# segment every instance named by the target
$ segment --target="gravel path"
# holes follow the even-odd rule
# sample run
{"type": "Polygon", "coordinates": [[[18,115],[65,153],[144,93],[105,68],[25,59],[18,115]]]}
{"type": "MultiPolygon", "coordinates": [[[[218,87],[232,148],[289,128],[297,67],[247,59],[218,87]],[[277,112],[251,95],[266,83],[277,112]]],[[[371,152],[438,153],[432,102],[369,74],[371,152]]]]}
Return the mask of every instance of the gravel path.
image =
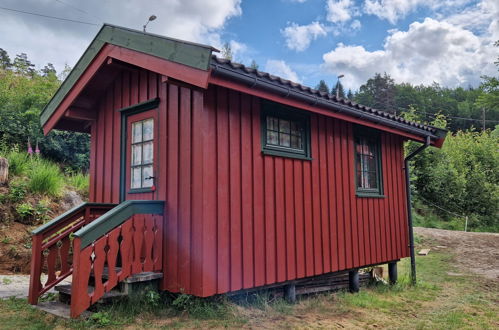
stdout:
{"type": "Polygon", "coordinates": [[[499,280],[499,233],[480,233],[456,231],[445,230],[429,228],[415,227],[414,230],[416,234],[425,237],[432,244],[431,248],[442,249],[450,249],[455,255],[457,265],[466,270],[483,276],[490,279],[499,280]]]}
{"type": "MultiPolygon", "coordinates": [[[[23,298],[28,296],[29,282],[29,275],[0,275],[0,299],[3,299],[11,297],[23,298]]],[[[71,284],[71,277],[68,277],[59,284],[71,284]]],[[[42,276],[42,283],[46,280],[46,276],[42,276]]],[[[48,292],[55,292],[53,289],[48,292]]]]}

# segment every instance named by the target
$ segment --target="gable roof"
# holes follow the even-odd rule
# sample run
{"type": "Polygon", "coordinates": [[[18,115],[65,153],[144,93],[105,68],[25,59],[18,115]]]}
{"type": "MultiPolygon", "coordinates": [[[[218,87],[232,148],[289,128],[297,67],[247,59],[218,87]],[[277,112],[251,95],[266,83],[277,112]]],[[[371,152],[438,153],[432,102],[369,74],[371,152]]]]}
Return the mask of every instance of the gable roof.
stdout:
{"type": "Polygon", "coordinates": [[[227,79],[231,79],[252,87],[260,88],[286,97],[290,97],[317,106],[321,106],[336,112],[342,112],[350,116],[375,123],[387,126],[423,137],[429,136],[436,145],[438,140],[443,140],[448,130],[407,120],[401,117],[373,108],[358,104],[350,100],[342,98],[338,98],[334,95],[322,92],[277,76],[272,75],[238,63],[212,55],[211,65],[213,74],[222,76],[227,79]]]}
{"type": "Polygon", "coordinates": [[[40,116],[41,126],[45,124],[71,89],[75,84],[92,61],[106,44],[110,44],[152,55],[170,61],[198,69],[208,71],[210,63],[211,51],[218,51],[210,46],[175,39],[127,28],[116,26],[109,24],[104,24],[72,70],[43,110],[40,116]]]}

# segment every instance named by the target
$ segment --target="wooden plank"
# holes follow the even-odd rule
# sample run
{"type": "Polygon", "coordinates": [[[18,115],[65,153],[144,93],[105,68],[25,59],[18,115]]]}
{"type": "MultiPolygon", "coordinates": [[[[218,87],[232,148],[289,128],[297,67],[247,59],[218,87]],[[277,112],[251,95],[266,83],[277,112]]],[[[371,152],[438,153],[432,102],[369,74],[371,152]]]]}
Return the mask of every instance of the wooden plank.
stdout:
{"type": "Polygon", "coordinates": [[[285,252],[286,256],[286,279],[291,280],[296,278],[296,248],[295,225],[295,214],[293,190],[294,190],[293,169],[293,160],[289,158],[284,158],[284,208],[285,240],[285,244],[286,248],[285,252]]]}
{"type": "Polygon", "coordinates": [[[242,289],[242,264],[241,207],[241,134],[240,95],[236,92],[228,91],[229,103],[229,153],[230,197],[229,195],[230,207],[230,275],[231,283],[230,287],[231,291],[242,289]]]}
{"type": "Polygon", "coordinates": [[[359,248],[360,244],[359,231],[359,219],[357,213],[356,196],[355,192],[356,188],[355,185],[354,172],[355,162],[354,145],[353,128],[351,124],[347,122],[347,131],[346,129],[347,137],[347,152],[346,156],[348,161],[348,197],[350,208],[351,235],[350,239],[352,248],[353,267],[357,267],[361,265],[360,262],[359,248]]]}
{"type": "Polygon", "coordinates": [[[264,156],[264,171],[265,199],[264,197],[265,205],[265,232],[266,260],[266,284],[270,284],[276,282],[277,278],[276,245],[276,228],[275,183],[274,158],[270,156],[264,156]]]}
{"type": "Polygon", "coordinates": [[[294,193],[295,221],[295,236],[296,256],[296,277],[301,278],[306,276],[305,252],[306,248],[305,243],[304,207],[303,184],[303,161],[295,160],[293,163],[293,169],[294,177],[293,179],[294,185],[293,189],[294,193]]]}
{"type": "Polygon", "coordinates": [[[217,159],[217,198],[218,226],[217,230],[218,234],[217,259],[218,273],[217,293],[229,292],[230,288],[230,229],[229,218],[230,214],[229,183],[229,140],[228,101],[227,90],[223,88],[217,88],[217,159]]]}
{"type": "Polygon", "coordinates": [[[179,288],[179,281],[178,277],[179,265],[178,255],[179,241],[179,208],[179,193],[179,139],[179,91],[177,86],[173,85],[168,85],[168,114],[167,119],[168,133],[167,144],[168,156],[167,160],[168,164],[167,169],[167,201],[166,205],[167,209],[166,216],[167,225],[165,227],[165,237],[166,252],[164,257],[165,275],[165,288],[170,291],[174,292],[178,292],[179,288]]]}
{"type": "Polygon", "coordinates": [[[265,227],[264,190],[264,169],[263,171],[264,161],[261,152],[260,101],[256,98],[252,96],[251,101],[252,119],[253,173],[253,223],[254,227],[253,231],[254,237],[254,276],[255,286],[260,286],[265,284],[265,255],[266,251],[265,240],[265,227]]]}
{"type": "Polygon", "coordinates": [[[341,126],[339,121],[335,119],[334,124],[334,145],[336,158],[335,167],[335,177],[338,179],[335,183],[335,194],[337,202],[337,222],[338,240],[337,244],[338,254],[338,269],[345,269],[346,262],[345,257],[346,257],[345,250],[345,236],[344,232],[345,224],[345,220],[344,205],[343,200],[344,198],[342,186],[343,168],[343,163],[341,160],[342,156],[341,139],[341,126]]]}
{"type": "Polygon", "coordinates": [[[286,261],[287,261],[286,248],[285,206],[284,189],[284,161],[282,157],[274,157],[275,175],[275,213],[276,225],[275,230],[276,250],[276,260],[277,282],[285,281],[287,276],[286,272],[287,268],[286,261]]]}
{"type": "Polygon", "coordinates": [[[192,224],[191,231],[191,290],[193,294],[202,295],[203,291],[202,283],[203,285],[202,277],[204,276],[203,269],[203,223],[204,219],[203,212],[203,156],[203,145],[204,141],[203,130],[204,123],[203,116],[203,93],[197,90],[192,90],[192,167],[191,174],[192,178],[191,189],[192,224]]]}
{"type": "Polygon", "coordinates": [[[253,155],[251,123],[251,97],[244,93],[241,97],[241,173],[241,208],[242,216],[242,251],[243,283],[243,288],[249,288],[254,286],[254,263],[253,226],[253,211],[254,207],[252,177],[253,171],[252,165],[253,161],[253,155]]]}
{"type": "MultiPolygon", "coordinates": [[[[313,207],[312,205],[313,215],[313,246],[308,247],[313,248],[314,254],[314,274],[319,274],[323,272],[322,255],[321,221],[320,195],[319,168],[319,160],[317,158],[312,161],[311,167],[312,167],[311,173],[312,179],[312,199],[313,207]]],[[[318,131],[317,116],[311,116],[311,148],[317,155],[319,154],[318,131]]]]}
{"type": "Polygon", "coordinates": [[[312,194],[311,162],[308,161],[303,163],[303,199],[304,207],[303,205],[304,213],[304,227],[305,239],[304,243],[305,247],[306,272],[306,276],[311,276],[315,273],[314,260],[314,238],[313,240],[314,231],[313,225],[312,194]]]}
{"type": "Polygon", "coordinates": [[[318,121],[317,131],[319,147],[318,150],[319,173],[320,193],[320,203],[321,213],[320,211],[321,227],[322,255],[323,272],[331,272],[331,254],[330,243],[329,208],[328,180],[327,175],[327,150],[326,152],[327,135],[324,118],[320,117],[318,121]]]}
{"type": "Polygon", "coordinates": [[[112,203],[119,203],[120,185],[120,177],[121,175],[120,170],[121,152],[120,148],[121,130],[121,114],[114,110],[122,108],[122,75],[120,74],[117,78],[114,84],[114,100],[112,112],[113,116],[113,125],[112,156],[113,162],[112,189],[112,194],[111,199],[112,203]]]}
{"type": "Polygon", "coordinates": [[[112,203],[112,190],[118,187],[112,187],[113,167],[113,132],[114,128],[113,113],[113,107],[114,89],[108,89],[106,93],[105,100],[105,105],[104,112],[105,110],[104,137],[104,145],[105,149],[104,154],[105,159],[104,162],[104,170],[102,182],[103,186],[103,203],[112,203]]]}
{"type": "Polygon", "coordinates": [[[353,268],[353,257],[354,259],[352,248],[352,217],[350,208],[349,179],[349,174],[351,171],[348,161],[348,127],[342,122],[341,129],[341,153],[342,157],[341,161],[342,165],[342,182],[341,182],[344,204],[344,212],[345,216],[344,221],[345,226],[344,229],[344,244],[346,263],[345,265],[347,269],[353,268]]]}
{"type": "Polygon", "coordinates": [[[191,159],[192,154],[191,127],[192,118],[191,117],[191,90],[182,86],[180,89],[180,104],[179,127],[179,224],[179,247],[178,262],[179,284],[186,292],[190,292],[191,274],[191,255],[190,251],[191,245],[191,195],[191,186],[192,182],[191,171],[192,166],[191,159]]]}
{"type": "Polygon", "coordinates": [[[204,170],[203,175],[203,224],[202,249],[203,273],[202,280],[203,296],[213,295],[217,293],[217,243],[218,239],[217,224],[217,125],[216,89],[212,87],[206,92],[205,104],[203,115],[203,165],[204,170]]]}
{"type": "Polygon", "coordinates": [[[335,176],[335,171],[336,161],[338,156],[334,147],[334,120],[330,118],[326,118],[326,123],[327,141],[326,139],[327,169],[327,175],[329,198],[329,210],[330,240],[331,262],[331,270],[334,271],[338,270],[338,234],[337,223],[338,219],[337,212],[337,196],[335,190],[336,181],[335,176]]]}

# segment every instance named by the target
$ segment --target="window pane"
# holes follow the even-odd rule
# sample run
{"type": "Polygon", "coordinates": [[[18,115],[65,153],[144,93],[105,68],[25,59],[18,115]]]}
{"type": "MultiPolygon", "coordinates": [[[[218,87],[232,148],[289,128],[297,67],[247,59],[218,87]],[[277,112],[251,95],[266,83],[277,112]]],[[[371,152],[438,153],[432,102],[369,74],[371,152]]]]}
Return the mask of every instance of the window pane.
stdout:
{"type": "Polygon", "coordinates": [[[153,142],[151,141],[152,142],[147,142],[143,144],[143,164],[148,164],[153,162],[153,142]]]}
{"type": "Polygon", "coordinates": [[[281,133],[280,136],[280,138],[279,145],[285,147],[290,147],[290,135],[281,133]]]}
{"type": "Polygon", "coordinates": [[[136,122],[132,124],[132,143],[142,142],[142,122],[136,122]]]}
{"type": "Polygon", "coordinates": [[[300,136],[291,136],[291,147],[295,149],[303,149],[302,144],[302,140],[300,136]]]}
{"type": "Polygon", "coordinates": [[[362,172],[360,171],[356,171],[357,179],[357,187],[362,188],[363,188],[362,172]]]}
{"type": "Polygon", "coordinates": [[[267,131],[267,144],[276,145],[278,145],[278,133],[273,131],[267,131]]]}
{"type": "Polygon", "coordinates": [[[154,136],[153,132],[154,130],[154,123],[153,119],[148,119],[144,121],[143,122],[143,141],[152,140],[154,136]]]}
{"type": "Polygon", "coordinates": [[[375,157],[367,157],[367,161],[368,167],[366,170],[374,172],[376,172],[377,168],[376,159],[375,157]]]}
{"type": "Polygon", "coordinates": [[[154,182],[152,181],[155,181],[151,178],[153,175],[153,166],[151,165],[147,166],[142,167],[142,187],[152,187],[154,182]]]}
{"type": "Polygon", "coordinates": [[[289,133],[290,131],[290,122],[288,120],[284,120],[280,119],[279,122],[279,131],[285,133],[289,133]]]}
{"type": "Polygon", "coordinates": [[[270,116],[267,116],[267,129],[269,130],[278,131],[278,119],[270,116]]]}
{"type": "Polygon", "coordinates": [[[376,173],[374,172],[366,172],[365,174],[368,178],[368,188],[372,188],[373,189],[377,188],[377,184],[376,173]]]}
{"type": "Polygon", "coordinates": [[[139,145],[132,145],[132,165],[138,165],[142,164],[142,144],[137,144],[139,145]]]}
{"type": "Polygon", "coordinates": [[[134,189],[141,188],[141,168],[139,167],[135,167],[131,169],[131,188],[134,189]]]}

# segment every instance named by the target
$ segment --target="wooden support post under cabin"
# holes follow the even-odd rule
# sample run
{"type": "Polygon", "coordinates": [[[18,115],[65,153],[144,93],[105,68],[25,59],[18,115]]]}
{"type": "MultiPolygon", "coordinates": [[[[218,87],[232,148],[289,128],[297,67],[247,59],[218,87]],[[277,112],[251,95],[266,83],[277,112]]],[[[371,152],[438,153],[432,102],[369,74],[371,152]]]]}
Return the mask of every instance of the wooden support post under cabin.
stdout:
{"type": "Polygon", "coordinates": [[[359,280],[359,276],[358,269],[354,269],[349,271],[349,290],[351,293],[355,293],[359,292],[359,286],[360,288],[359,280]]]}
{"type": "Polygon", "coordinates": [[[2,157],[0,157],[0,185],[4,185],[8,183],[8,176],[9,164],[7,159],[2,157]]]}
{"type": "Polygon", "coordinates": [[[389,282],[391,284],[396,284],[398,279],[397,268],[397,262],[392,262],[388,263],[389,282]]]}
{"type": "Polygon", "coordinates": [[[295,303],[296,301],[296,287],[294,283],[292,283],[287,285],[286,285],[284,289],[285,291],[285,298],[287,302],[291,303],[295,303]]]}

